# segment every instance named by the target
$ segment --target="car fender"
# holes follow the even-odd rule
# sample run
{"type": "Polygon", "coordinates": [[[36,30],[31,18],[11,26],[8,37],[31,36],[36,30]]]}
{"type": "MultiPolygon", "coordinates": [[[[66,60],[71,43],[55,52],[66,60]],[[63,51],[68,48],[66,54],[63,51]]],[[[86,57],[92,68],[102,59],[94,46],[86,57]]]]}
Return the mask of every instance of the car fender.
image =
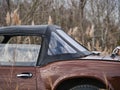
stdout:
{"type": "Polygon", "coordinates": [[[98,61],[86,60],[70,60],[72,61],[67,61],[55,62],[45,66],[41,68],[40,69],[41,76],[44,82],[46,87],[48,88],[52,88],[52,90],[56,90],[55,89],[62,81],[73,78],[80,77],[80,78],[83,77],[87,77],[94,78],[101,81],[106,85],[112,88],[111,85],[112,83],[112,86],[116,87],[120,87],[118,86],[116,86],[114,82],[110,80],[114,77],[119,76],[120,73],[118,67],[119,69],[119,63],[115,62],[100,61],[98,65],[98,61]]]}
{"type": "Polygon", "coordinates": [[[81,73],[82,72],[77,72],[73,74],[67,74],[60,77],[55,81],[52,87],[52,90],[56,90],[56,88],[59,84],[60,86],[60,83],[65,81],[65,80],[77,78],[86,78],[95,79],[99,81],[100,81],[107,86],[110,86],[108,87],[112,89],[113,88],[109,82],[109,80],[108,82],[104,74],[96,73],[91,73],[87,72],[81,73]]]}

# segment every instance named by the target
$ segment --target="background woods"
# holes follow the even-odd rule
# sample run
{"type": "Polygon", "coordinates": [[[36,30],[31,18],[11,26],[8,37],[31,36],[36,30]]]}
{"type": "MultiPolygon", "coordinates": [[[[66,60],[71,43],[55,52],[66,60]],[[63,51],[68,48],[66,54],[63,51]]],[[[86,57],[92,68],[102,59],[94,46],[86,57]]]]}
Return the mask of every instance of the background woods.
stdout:
{"type": "Polygon", "coordinates": [[[0,26],[13,25],[18,25],[23,24],[28,25],[32,23],[33,24],[55,24],[61,26],[65,31],[66,32],[73,37],[79,42],[86,46],[91,50],[97,50],[109,53],[115,47],[119,45],[120,45],[120,0],[0,0],[0,26]]]}

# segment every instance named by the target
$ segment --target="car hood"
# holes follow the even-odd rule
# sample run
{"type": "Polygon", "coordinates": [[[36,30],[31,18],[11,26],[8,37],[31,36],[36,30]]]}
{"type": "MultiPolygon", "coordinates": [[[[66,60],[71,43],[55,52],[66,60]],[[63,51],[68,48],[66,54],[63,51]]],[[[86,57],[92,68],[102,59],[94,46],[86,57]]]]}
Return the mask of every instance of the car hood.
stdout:
{"type": "Polygon", "coordinates": [[[120,61],[120,56],[111,57],[111,55],[104,56],[100,55],[90,55],[85,57],[79,58],[81,59],[85,59],[89,60],[87,59],[94,60],[109,60],[114,61],[112,60],[116,61],[120,61]]]}

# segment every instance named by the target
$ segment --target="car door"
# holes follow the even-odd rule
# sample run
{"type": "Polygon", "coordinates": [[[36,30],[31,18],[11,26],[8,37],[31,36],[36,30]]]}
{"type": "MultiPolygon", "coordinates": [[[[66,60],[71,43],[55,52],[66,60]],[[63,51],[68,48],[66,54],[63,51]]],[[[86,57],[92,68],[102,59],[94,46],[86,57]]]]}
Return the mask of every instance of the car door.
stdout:
{"type": "Polygon", "coordinates": [[[0,90],[36,90],[36,76],[35,67],[24,67],[26,66],[22,67],[10,66],[2,66],[4,67],[0,67],[0,90]]]}
{"type": "Polygon", "coordinates": [[[10,40],[6,43],[0,44],[0,90],[36,90],[37,87],[36,82],[36,64],[38,57],[40,49],[40,44],[41,40],[40,37],[32,36],[12,36],[10,40]]]}

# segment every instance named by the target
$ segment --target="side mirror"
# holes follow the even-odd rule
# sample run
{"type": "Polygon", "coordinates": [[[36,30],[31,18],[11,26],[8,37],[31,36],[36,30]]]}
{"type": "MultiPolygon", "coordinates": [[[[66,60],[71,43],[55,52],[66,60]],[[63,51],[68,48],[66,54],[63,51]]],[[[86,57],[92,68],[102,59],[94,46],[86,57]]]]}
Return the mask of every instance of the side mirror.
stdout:
{"type": "Polygon", "coordinates": [[[113,51],[111,55],[111,58],[115,58],[116,56],[120,55],[119,51],[120,53],[120,46],[117,46],[113,51]]]}
{"type": "Polygon", "coordinates": [[[110,57],[114,59],[116,56],[115,52],[114,54],[113,52],[110,57]]]}

